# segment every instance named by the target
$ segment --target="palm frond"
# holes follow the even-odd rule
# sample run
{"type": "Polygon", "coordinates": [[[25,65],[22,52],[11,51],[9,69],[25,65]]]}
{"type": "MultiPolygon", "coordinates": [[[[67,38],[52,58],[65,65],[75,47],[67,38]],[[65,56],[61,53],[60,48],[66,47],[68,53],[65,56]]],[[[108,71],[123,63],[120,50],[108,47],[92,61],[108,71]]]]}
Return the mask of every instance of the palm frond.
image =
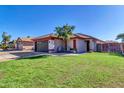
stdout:
{"type": "Polygon", "coordinates": [[[55,31],[57,36],[63,38],[65,40],[69,39],[73,33],[73,31],[75,28],[75,26],[71,26],[67,24],[61,27],[57,26],[59,27],[55,27],[55,30],[53,31],[55,31]]]}

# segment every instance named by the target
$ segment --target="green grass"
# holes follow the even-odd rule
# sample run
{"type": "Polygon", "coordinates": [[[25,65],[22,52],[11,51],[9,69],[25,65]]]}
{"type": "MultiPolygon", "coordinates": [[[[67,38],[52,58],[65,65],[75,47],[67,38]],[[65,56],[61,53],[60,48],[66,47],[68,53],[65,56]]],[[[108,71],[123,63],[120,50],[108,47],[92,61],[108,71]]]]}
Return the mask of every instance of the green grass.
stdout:
{"type": "Polygon", "coordinates": [[[73,88],[82,87],[124,87],[124,57],[123,57],[119,55],[104,53],[86,53],[88,54],[84,54],[76,56],[42,56],[30,58],[16,60],[5,62],[0,63],[0,87],[43,87],[47,88],[59,87],[65,88],[70,87],[75,87],[73,88]]]}

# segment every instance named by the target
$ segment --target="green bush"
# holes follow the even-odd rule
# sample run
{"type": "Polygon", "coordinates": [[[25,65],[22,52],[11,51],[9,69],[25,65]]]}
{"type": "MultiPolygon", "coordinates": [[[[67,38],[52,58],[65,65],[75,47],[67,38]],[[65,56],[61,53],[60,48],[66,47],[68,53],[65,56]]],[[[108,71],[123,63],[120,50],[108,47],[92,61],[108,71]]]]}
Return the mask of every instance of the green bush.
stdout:
{"type": "Polygon", "coordinates": [[[3,50],[7,50],[8,46],[6,44],[2,44],[1,47],[3,50]]]}

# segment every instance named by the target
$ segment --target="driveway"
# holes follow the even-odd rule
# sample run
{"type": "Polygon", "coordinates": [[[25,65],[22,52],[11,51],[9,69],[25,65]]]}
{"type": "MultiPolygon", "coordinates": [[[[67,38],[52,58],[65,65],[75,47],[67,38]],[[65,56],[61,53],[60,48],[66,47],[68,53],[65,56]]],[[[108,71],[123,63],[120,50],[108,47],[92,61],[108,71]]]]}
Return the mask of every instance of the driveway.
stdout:
{"type": "Polygon", "coordinates": [[[36,53],[30,50],[24,50],[22,51],[0,51],[0,62],[9,60],[13,60],[14,59],[27,57],[37,55],[39,53],[36,53]]]}
{"type": "Polygon", "coordinates": [[[52,53],[48,54],[50,53],[39,52],[35,52],[31,50],[25,50],[21,51],[0,51],[0,62],[7,61],[8,60],[12,60],[20,58],[30,57],[34,56],[45,55],[58,56],[67,56],[72,55],[70,56],[74,55],[78,55],[80,54],[66,53],[52,53]]]}

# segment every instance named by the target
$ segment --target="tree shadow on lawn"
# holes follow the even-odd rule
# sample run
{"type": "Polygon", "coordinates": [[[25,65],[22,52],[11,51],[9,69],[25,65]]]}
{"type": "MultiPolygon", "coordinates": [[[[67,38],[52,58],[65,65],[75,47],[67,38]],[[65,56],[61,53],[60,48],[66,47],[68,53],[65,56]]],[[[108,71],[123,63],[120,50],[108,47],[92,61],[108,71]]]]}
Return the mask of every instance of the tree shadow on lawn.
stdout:
{"type": "Polygon", "coordinates": [[[109,55],[122,57],[124,58],[124,55],[120,53],[118,53],[110,52],[109,55]]]}
{"type": "Polygon", "coordinates": [[[12,52],[14,53],[9,53],[11,54],[19,57],[23,57],[31,55],[33,55],[33,53],[31,52],[12,52]]]}
{"type": "Polygon", "coordinates": [[[17,52],[15,53],[9,53],[13,55],[18,56],[18,59],[32,59],[45,58],[51,55],[38,55],[33,52],[17,52]]]}
{"type": "Polygon", "coordinates": [[[36,56],[23,58],[18,59],[18,60],[23,59],[37,59],[46,58],[50,56],[51,55],[38,55],[40,56],[36,56]]]}

